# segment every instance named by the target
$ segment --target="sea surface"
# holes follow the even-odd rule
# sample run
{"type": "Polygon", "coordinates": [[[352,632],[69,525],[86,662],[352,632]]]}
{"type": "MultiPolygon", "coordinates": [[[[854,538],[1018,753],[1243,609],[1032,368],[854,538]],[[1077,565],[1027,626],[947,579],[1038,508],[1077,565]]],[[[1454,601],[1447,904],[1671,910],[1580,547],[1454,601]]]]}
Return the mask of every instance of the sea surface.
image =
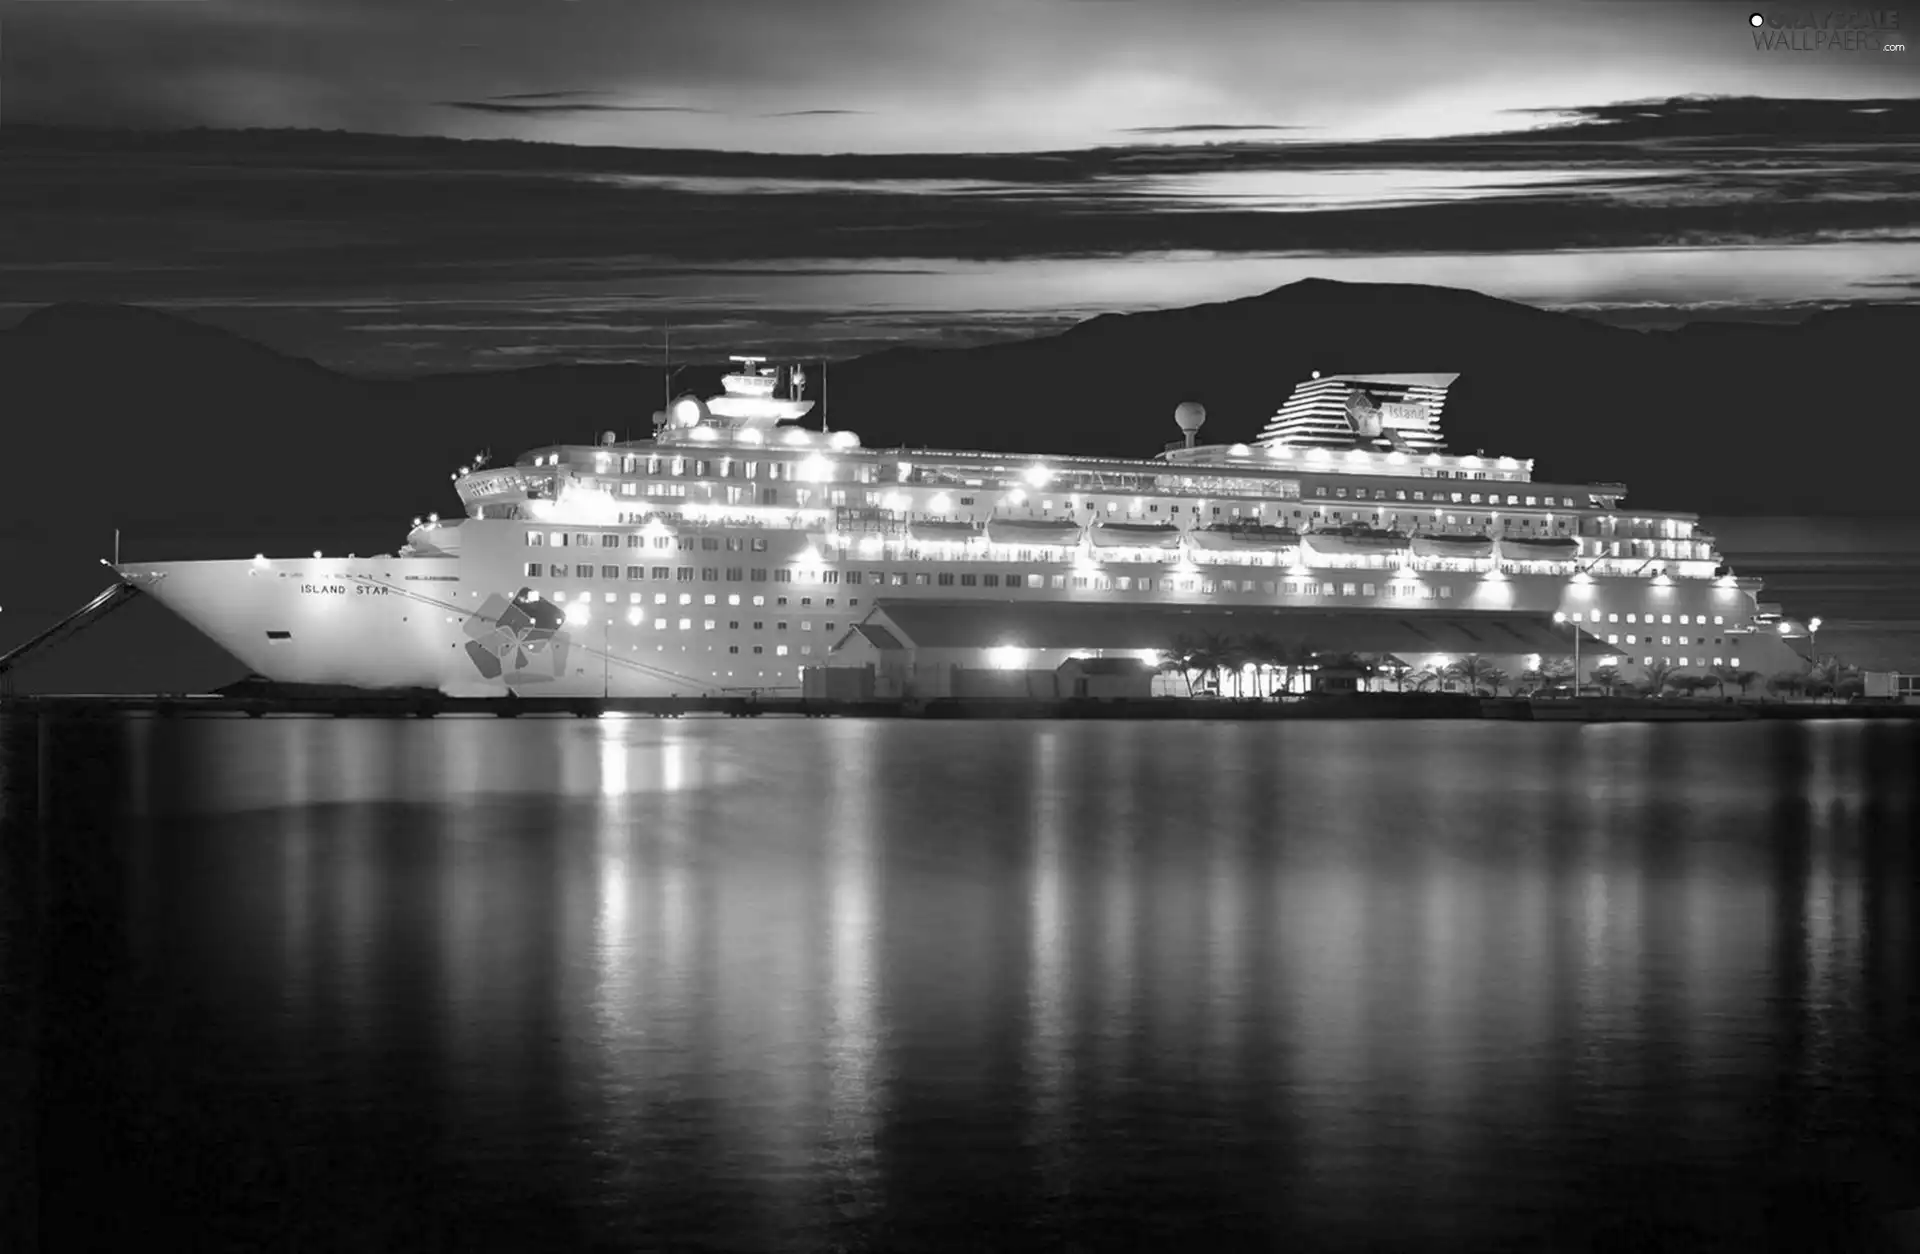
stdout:
{"type": "Polygon", "coordinates": [[[1891,1213],[1920,1207],[1919,731],[1909,726],[1842,722],[1590,727],[1448,722],[1213,723],[443,719],[433,721],[139,720],[7,727],[0,874],[0,1194],[12,1248],[254,1250],[1867,1250],[1891,1213]]]}

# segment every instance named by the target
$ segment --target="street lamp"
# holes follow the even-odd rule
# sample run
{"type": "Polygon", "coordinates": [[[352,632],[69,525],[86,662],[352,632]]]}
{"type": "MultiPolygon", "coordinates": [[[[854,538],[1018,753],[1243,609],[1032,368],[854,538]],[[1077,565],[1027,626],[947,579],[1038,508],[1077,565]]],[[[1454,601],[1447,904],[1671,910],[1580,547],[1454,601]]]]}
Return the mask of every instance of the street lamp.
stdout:
{"type": "MultiPolygon", "coordinates": [[[[1581,689],[1580,664],[1579,660],[1580,628],[1577,623],[1571,623],[1573,639],[1573,670],[1574,692],[1577,697],[1581,689]]],[[[1569,623],[1568,616],[1563,612],[1555,611],[1554,618],[1555,623],[1569,623]]]]}
{"type": "Polygon", "coordinates": [[[1818,661],[1817,652],[1817,633],[1821,625],[1821,619],[1817,616],[1810,619],[1807,624],[1810,644],[1810,665],[1817,665],[1818,661]]]}

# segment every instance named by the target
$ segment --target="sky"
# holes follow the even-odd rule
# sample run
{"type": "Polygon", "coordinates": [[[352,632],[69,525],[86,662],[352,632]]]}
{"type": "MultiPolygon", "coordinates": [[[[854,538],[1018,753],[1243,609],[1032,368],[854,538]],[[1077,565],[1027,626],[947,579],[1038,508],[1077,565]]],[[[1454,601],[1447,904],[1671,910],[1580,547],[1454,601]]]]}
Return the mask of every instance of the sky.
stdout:
{"type": "Polygon", "coordinates": [[[1666,324],[1705,314],[1786,318],[1817,304],[1920,296],[1920,62],[1899,44],[1920,15],[1648,0],[1167,0],[0,0],[0,245],[0,326],[47,302],[101,299],[149,304],[217,324],[344,369],[384,373],[657,357],[668,323],[685,351],[858,352],[895,343],[968,343],[1053,330],[1100,312],[1229,300],[1309,276],[1437,283],[1633,323],[1666,324]],[[103,139],[98,128],[134,128],[139,144],[103,139]]]}
{"type": "MultiPolygon", "coordinates": [[[[1919,77],[1914,55],[1879,50],[1901,38],[1896,15],[1878,49],[1802,51],[1757,49],[1753,1],[1581,0],[697,0],[6,0],[4,120],[118,125],[309,126],[390,133],[782,152],[1026,152],[1197,135],[1345,140],[1508,129],[1515,110],[1550,110],[1685,94],[1856,97],[1911,94],[1919,77]]],[[[1798,21],[1808,9],[1764,6],[1758,11],[1778,22],[1798,21]]]]}

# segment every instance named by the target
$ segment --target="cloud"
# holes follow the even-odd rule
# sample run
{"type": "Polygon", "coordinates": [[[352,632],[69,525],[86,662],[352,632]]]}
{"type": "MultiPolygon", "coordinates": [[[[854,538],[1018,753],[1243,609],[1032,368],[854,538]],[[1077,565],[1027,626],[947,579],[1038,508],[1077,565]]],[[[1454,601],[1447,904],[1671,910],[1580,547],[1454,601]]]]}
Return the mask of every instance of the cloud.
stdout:
{"type": "Polygon", "coordinates": [[[529,101],[574,99],[604,97],[616,94],[608,91],[592,90],[561,90],[557,91],[525,92],[493,95],[487,99],[497,101],[529,101]]]}
{"type": "Polygon", "coordinates": [[[1741,138],[1774,138],[1801,143],[1828,140],[1906,137],[1920,139],[1920,98],[1840,99],[1689,95],[1657,99],[1624,101],[1571,108],[1513,110],[1517,116],[1554,116],[1556,125],[1529,133],[1538,138],[1596,139],[1741,138]]]}
{"type": "Polygon", "coordinates": [[[863,115],[870,112],[866,110],[825,108],[823,109],[804,109],[761,114],[757,116],[772,118],[793,117],[863,115]]]}
{"type": "MultiPolygon", "coordinates": [[[[1064,300],[1151,304],[1158,290],[1214,299],[1251,275],[1317,263],[1404,265],[1407,279],[1437,277],[1542,303],[1647,301],[1666,310],[1707,300],[1912,299],[1920,269],[1920,166],[1907,133],[1920,102],[1901,98],[1841,101],[1682,100],[1598,106],[1532,131],[1356,144],[1294,137],[1148,137],[1107,148],[1007,154],[779,154],[448,139],[303,130],[96,132],[9,125],[8,160],[17,177],[0,184],[0,288],[23,305],[75,299],[244,304],[255,318],[266,296],[332,326],[344,308],[397,302],[412,320],[447,297],[481,310],[461,344],[483,342],[487,324],[518,325],[549,298],[575,318],[607,301],[609,319],[640,309],[833,307],[893,312],[910,303],[951,300],[950,313],[1007,311],[1030,274],[1075,267],[1029,306],[1056,310],[1064,300]],[[1199,264],[1181,257],[1215,258],[1228,286],[1188,290],[1199,264]],[[1833,143],[1828,128],[1851,116],[1888,129],[1833,143]],[[220,239],[181,268],[181,238],[220,239]],[[1753,119],[1771,119],[1776,132],[1755,140],[1753,119]]],[[[456,106],[664,109],[583,98],[586,92],[523,92],[454,102],[456,106]]],[[[573,345],[580,328],[555,327],[573,345]]]]}
{"type": "Polygon", "coordinates": [[[486,100],[438,102],[441,107],[481,113],[508,115],[551,115],[599,113],[712,114],[714,110],[688,106],[646,105],[620,105],[585,102],[577,103],[560,103],[512,101],[507,97],[486,100]]]}
{"type": "Polygon", "coordinates": [[[1289,125],[1259,124],[1241,125],[1209,123],[1158,126],[1143,126],[1122,128],[1121,133],[1146,135],[1159,134],[1189,134],[1223,132],[1272,132],[1298,130],[1303,128],[1289,125]]]}

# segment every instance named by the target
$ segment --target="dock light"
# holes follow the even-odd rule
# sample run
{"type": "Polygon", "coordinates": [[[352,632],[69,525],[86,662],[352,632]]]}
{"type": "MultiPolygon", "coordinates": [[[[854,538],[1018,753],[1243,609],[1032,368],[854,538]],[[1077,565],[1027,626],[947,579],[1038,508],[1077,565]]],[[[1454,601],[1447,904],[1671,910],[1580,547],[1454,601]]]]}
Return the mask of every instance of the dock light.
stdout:
{"type": "Polygon", "coordinates": [[[569,603],[565,611],[565,618],[568,623],[574,625],[582,625],[588,622],[590,615],[590,606],[583,600],[569,603]]]}
{"type": "Polygon", "coordinates": [[[631,626],[639,626],[643,619],[643,611],[638,607],[628,608],[626,615],[626,622],[631,626]]]}
{"type": "Polygon", "coordinates": [[[464,476],[470,473],[470,468],[466,466],[461,466],[457,473],[462,476],[464,476]]]}
{"type": "Polygon", "coordinates": [[[1818,617],[1813,617],[1807,624],[1809,632],[1817,632],[1821,626],[1822,620],[1818,617]]]}
{"type": "Polygon", "coordinates": [[[429,525],[437,525],[439,522],[439,518],[436,512],[428,516],[429,525]]]}
{"type": "Polygon", "coordinates": [[[953,506],[950,496],[945,493],[937,493],[929,500],[929,507],[932,512],[941,513],[949,512],[953,506]]]}
{"type": "Polygon", "coordinates": [[[1006,670],[1020,669],[1027,660],[1027,650],[1018,646],[1010,645],[1000,645],[987,650],[989,664],[993,669],[1006,670]]]}
{"type": "Polygon", "coordinates": [[[419,528],[422,524],[423,520],[417,516],[412,519],[412,528],[419,528]]]}
{"type": "Polygon", "coordinates": [[[252,563],[257,568],[264,568],[271,564],[263,553],[257,553],[254,557],[252,563]]]}
{"type": "Polygon", "coordinates": [[[1790,630],[1790,625],[1787,621],[1782,621],[1777,624],[1778,631],[1783,635],[1789,634],[1790,630]]]}
{"type": "Polygon", "coordinates": [[[1036,488],[1045,486],[1053,477],[1052,473],[1045,465],[1034,465],[1025,472],[1024,479],[1028,485],[1036,488]]]}
{"type": "Polygon", "coordinates": [[[316,549],[313,553],[313,557],[317,560],[323,557],[322,551],[316,549]]]}
{"type": "Polygon", "coordinates": [[[1553,616],[1553,620],[1557,623],[1564,623],[1568,621],[1568,616],[1563,612],[1556,611],[1553,616]]]}
{"type": "Polygon", "coordinates": [[[1229,452],[1231,456],[1242,457],[1251,455],[1251,450],[1249,446],[1243,443],[1237,443],[1229,447],[1229,452]]]}

